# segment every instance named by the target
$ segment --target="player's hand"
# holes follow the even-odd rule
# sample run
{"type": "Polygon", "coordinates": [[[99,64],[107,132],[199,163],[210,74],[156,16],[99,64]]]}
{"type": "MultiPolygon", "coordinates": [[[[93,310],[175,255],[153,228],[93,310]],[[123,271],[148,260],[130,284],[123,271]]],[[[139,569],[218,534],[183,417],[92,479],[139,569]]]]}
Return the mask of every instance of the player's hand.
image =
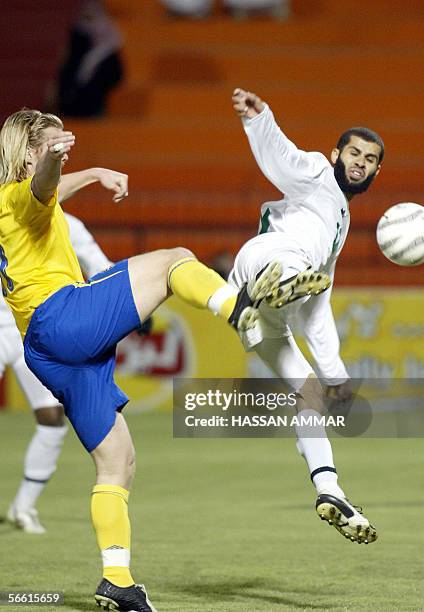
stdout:
{"type": "Polygon", "coordinates": [[[115,203],[121,202],[124,198],[128,196],[128,175],[126,174],[111,170],[101,168],[103,169],[99,169],[99,181],[102,186],[107,189],[114,192],[113,198],[112,198],[115,203]]]}
{"type": "Polygon", "coordinates": [[[264,109],[265,105],[261,99],[255,94],[236,87],[232,96],[233,108],[240,117],[246,117],[250,119],[261,113],[264,109]]]}
{"type": "Polygon", "coordinates": [[[75,137],[71,131],[67,131],[58,130],[57,135],[49,139],[46,144],[48,155],[54,159],[63,159],[67,154],[74,145],[75,143],[75,137]]]}
{"type": "Polygon", "coordinates": [[[328,386],[326,388],[326,397],[331,400],[341,403],[346,403],[352,400],[353,396],[353,391],[351,382],[350,378],[344,382],[338,385],[328,386]]]}

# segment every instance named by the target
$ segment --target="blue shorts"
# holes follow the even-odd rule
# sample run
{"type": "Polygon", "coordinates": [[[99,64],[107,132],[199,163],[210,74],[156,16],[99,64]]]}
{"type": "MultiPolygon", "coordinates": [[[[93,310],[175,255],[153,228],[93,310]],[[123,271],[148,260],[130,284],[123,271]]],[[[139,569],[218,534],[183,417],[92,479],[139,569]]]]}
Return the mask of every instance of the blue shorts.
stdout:
{"type": "Polygon", "coordinates": [[[64,406],[65,412],[82,443],[89,452],[95,449],[106,436],[114,425],[117,411],[121,410],[129,400],[113,380],[116,345],[121,339],[140,326],[140,321],[133,298],[128,271],[128,260],[123,260],[107,270],[91,278],[87,283],[65,286],[51,296],[35,310],[24,340],[25,358],[27,365],[64,406]]]}

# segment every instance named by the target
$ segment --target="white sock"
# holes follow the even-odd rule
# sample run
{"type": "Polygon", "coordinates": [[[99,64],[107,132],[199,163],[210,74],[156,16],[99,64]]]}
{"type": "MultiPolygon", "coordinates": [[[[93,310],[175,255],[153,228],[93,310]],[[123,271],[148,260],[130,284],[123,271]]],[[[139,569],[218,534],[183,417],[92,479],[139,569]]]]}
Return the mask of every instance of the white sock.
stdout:
{"type": "Polygon", "coordinates": [[[27,450],[24,465],[24,476],[12,506],[19,512],[26,511],[34,507],[47,482],[56,470],[57,462],[67,430],[67,426],[57,427],[40,425],[38,424],[27,450]]]}
{"type": "Polygon", "coordinates": [[[218,289],[209,299],[207,305],[209,310],[210,310],[216,315],[220,314],[222,305],[230,298],[238,294],[238,290],[234,287],[228,284],[226,284],[218,289]]]}
{"type": "Polygon", "coordinates": [[[106,549],[101,550],[101,552],[103,563],[103,567],[130,567],[130,550],[125,548],[115,548],[111,547],[106,549]]]}
{"type": "Polygon", "coordinates": [[[34,507],[39,497],[45,486],[46,482],[34,482],[24,479],[21,482],[13,504],[15,511],[20,512],[26,512],[34,507]]]}
{"type": "MultiPolygon", "coordinates": [[[[332,450],[330,442],[327,437],[325,427],[321,425],[295,425],[297,437],[297,447],[299,452],[306,460],[311,476],[312,481],[316,489],[318,494],[325,492],[340,497],[345,497],[343,490],[339,487],[337,481],[338,477],[335,469],[332,450]]],[[[310,409],[306,409],[299,412],[297,416],[305,418],[320,415],[317,411],[310,409]]]]}

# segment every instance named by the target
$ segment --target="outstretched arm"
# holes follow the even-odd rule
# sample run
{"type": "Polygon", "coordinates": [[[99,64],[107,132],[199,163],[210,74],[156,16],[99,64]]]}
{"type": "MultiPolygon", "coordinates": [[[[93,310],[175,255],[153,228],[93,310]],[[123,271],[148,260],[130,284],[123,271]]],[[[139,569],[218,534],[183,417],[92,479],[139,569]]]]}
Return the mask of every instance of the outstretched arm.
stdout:
{"type": "Polygon", "coordinates": [[[278,126],[270,109],[256,94],[238,88],[234,92],[232,97],[233,107],[237,114],[241,117],[252,151],[259,166],[266,177],[281,191],[286,193],[295,192],[306,195],[312,187],[311,182],[307,180],[314,177],[317,173],[315,166],[317,159],[316,154],[307,153],[298,149],[295,144],[288,139],[278,126]]]}
{"type": "Polygon", "coordinates": [[[39,159],[37,163],[35,172],[31,180],[31,189],[34,196],[43,204],[47,204],[53,196],[58,186],[60,180],[62,161],[75,143],[75,136],[70,132],[58,131],[58,135],[48,140],[44,146],[45,150],[43,154],[39,159]]]}
{"type": "Polygon", "coordinates": [[[99,183],[105,188],[113,192],[113,201],[117,203],[121,201],[128,196],[128,175],[104,168],[90,168],[85,170],[68,174],[62,176],[59,185],[59,202],[61,203],[67,200],[84,187],[95,183],[99,183]]]}

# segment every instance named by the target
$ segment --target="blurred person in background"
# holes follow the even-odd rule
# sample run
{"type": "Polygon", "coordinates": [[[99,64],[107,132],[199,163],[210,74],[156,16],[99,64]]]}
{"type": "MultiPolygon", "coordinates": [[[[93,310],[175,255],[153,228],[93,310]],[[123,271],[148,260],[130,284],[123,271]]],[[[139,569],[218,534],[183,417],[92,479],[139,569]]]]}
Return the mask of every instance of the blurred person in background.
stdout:
{"type": "Polygon", "coordinates": [[[214,255],[211,260],[211,268],[215,270],[224,280],[227,280],[230,273],[233,267],[234,261],[234,256],[228,251],[222,251],[214,255]]]}
{"type": "MultiPolygon", "coordinates": [[[[288,18],[290,10],[290,0],[223,0],[223,6],[235,19],[245,19],[252,15],[267,15],[279,19],[284,19],[288,18]]],[[[182,17],[187,17],[195,19],[200,19],[208,17],[213,12],[214,6],[213,0],[161,0],[168,10],[169,16],[182,17]]]]}
{"type": "Polygon", "coordinates": [[[279,20],[287,19],[290,14],[290,0],[223,0],[224,5],[235,19],[245,19],[256,14],[259,15],[268,15],[279,20]]]}
{"type": "Polygon", "coordinates": [[[183,17],[195,19],[200,19],[208,17],[213,9],[213,0],[161,0],[162,4],[166,7],[170,17],[183,17]]]}
{"type": "Polygon", "coordinates": [[[57,81],[51,88],[46,104],[47,109],[68,117],[99,117],[105,114],[108,95],[121,81],[123,77],[123,64],[121,55],[122,45],[122,37],[116,26],[107,13],[102,0],[83,0],[78,16],[71,30],[64,58],[57,81]]]}

